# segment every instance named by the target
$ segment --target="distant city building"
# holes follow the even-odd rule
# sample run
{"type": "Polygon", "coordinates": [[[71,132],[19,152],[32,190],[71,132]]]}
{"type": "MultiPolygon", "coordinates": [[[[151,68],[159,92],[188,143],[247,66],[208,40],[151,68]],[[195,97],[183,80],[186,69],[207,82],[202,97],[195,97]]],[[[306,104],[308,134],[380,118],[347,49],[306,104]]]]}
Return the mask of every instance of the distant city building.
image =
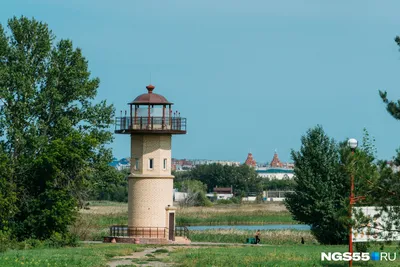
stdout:
{"type": "Polygon", "coordinates": [[[119,160],[117,158],[113,158],[113,161],[108,165],[118,169],[116,170],[130,169],[130,158],[123,158],[119,160]]]}
{"type": "Polygon", "coordinates": [[[290,163],[282,163],[279,159],[277,152],[275,152],[272,160],[268,167],[258,167],[257,166],[256,171],[260,176],[265,178],[282,180],[283,179],[291,179],[294,175],[294,164],[290,163]]]}
{"type": "Polygon", "coordinates": [[[245,164],[252,167],[257,167],[256,161],[254,159],[252,153],[248,153],[247,160],[246,158],[245,164]]]}

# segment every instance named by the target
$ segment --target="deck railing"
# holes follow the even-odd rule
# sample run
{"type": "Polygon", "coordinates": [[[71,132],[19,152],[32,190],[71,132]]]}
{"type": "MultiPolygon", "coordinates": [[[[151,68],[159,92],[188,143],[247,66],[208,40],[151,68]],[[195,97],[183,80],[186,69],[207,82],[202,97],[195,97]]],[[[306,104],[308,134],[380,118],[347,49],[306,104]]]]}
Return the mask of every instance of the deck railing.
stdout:
{"type": "Polygon", "coordinates": [[[124,131],[132,131],[139,130],[144,131],[148,130],[153,131],[186,131],[186,118],[176,117],[133,117],[116,117],[115,122],[115,132],[124,131]]]}
{"type": "Polygon", "coordinates": [[[175,227],[175,236],[181,236],[185,237],[189,239],[189,229],[185,226],[179,226],[175,227]]]}
{"type": "Polygon", "coordinates": [[[125,225],[112,225],[114,226],[110,226],[110,236],[115,237],[126,237],[135,236],[139,237],[156,238],[164,238],[168,237],[168,228],[164,227],[129,227],[125,225]]]}

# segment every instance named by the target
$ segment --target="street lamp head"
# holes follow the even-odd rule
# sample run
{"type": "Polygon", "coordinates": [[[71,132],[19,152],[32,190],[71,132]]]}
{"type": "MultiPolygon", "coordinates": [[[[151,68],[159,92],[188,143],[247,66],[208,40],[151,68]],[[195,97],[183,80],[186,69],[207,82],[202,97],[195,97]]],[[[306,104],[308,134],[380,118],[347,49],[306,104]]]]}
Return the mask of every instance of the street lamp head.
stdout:
{"type": "Polygon", "coordinates": [[[356,139],[352,138],[351,137],[348,141],[348,145],[352,150],[356,149],[358,145],[358,141],[356,139]]]}

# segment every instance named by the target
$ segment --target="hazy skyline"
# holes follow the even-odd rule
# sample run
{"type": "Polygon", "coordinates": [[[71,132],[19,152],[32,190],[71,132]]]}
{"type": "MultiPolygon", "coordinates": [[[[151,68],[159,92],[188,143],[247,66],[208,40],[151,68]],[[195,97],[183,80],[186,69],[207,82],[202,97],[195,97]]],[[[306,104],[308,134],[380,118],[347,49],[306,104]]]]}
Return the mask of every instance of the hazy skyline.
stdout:
{"type": "MultiPolygon", "coordinates": [[[[321,124],[329,136],[341,141],[348,137],[353,137],[361,141],[364,126],[375,139],[379,158],[391,159],[399,145],[400,123],[387,114],[377,90],[387,90],[390,99],[400,99],[397,78],[400,72],[400,51],[393,38],[400,33],[399,1],[393,1],[300,1],[296,0],[268,1],[185,1],[181,0],[159,1],[18,1],[3,2],[0,12],[0,22],[4,27],[10,17],[22,15],[48,23],[57,38],[71,39],[75,47],[80,47],[88,61],[92,76],[101,78],[96,100],[104,99],[115,105],[117,117],[121,110],[128,110],[127,103],[146,91],[145,86],[151,82],[156,86],[154,92],[164,95],[188,121],[188,135],[173,137],[173,158],[229,160],[243,162],[250,151],[258,162],[270,161],[276,148],[282,161],[290,161],[290,149],[299,150],[301,137],[311,127],[321,124]]],[[[115,158],[130,156],[129,136],[116,134],[112,146],[115,158]]]]}

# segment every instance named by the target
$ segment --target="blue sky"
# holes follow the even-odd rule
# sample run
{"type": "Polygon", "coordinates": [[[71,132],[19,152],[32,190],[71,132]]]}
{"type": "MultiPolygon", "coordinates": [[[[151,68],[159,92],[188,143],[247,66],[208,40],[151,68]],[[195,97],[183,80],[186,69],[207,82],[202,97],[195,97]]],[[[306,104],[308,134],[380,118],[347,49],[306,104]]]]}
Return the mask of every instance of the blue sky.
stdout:
{"type": "MultiPolygon", "coordinates": [[[[252,152],[256,160],[262,162],[271,161],[275,148],[284,162],[290,160],[290,149],[299,149],[301,136],[311,127],[321,123],[328,135],[339,141],[352,136],[361,140],[364,126],[375,139],[379,158],[391,159],[400,143],[400,122],[390,117],[378,95],[378,89],[388,90],[390,99],[400,99],[398,80],[400,72],[400,52],[393,39],[400,34],[400,1],[307,1],[293,0],[265,1],[206,0],[198,1],[177,0],[161,1],[111,1],[9,0],[0,6],[0,23],[4,25],[9,17],[22,15],[46,22],[58,38],[72,39],[75,46],[83,49],[93,75],[101,79],[97,100],[104,99],[115,105],[117,112],[129,108],[126,104],[145,91],[151,75],[155,91],[175,103],[175,109],[188,119],[188,135],[173,137],[173,158],[199,158],[244,161],[248,152],[252,152]]],[[[129,136],[118,135],[111,146],[117,158],[129,156],[129,136]]]]}

